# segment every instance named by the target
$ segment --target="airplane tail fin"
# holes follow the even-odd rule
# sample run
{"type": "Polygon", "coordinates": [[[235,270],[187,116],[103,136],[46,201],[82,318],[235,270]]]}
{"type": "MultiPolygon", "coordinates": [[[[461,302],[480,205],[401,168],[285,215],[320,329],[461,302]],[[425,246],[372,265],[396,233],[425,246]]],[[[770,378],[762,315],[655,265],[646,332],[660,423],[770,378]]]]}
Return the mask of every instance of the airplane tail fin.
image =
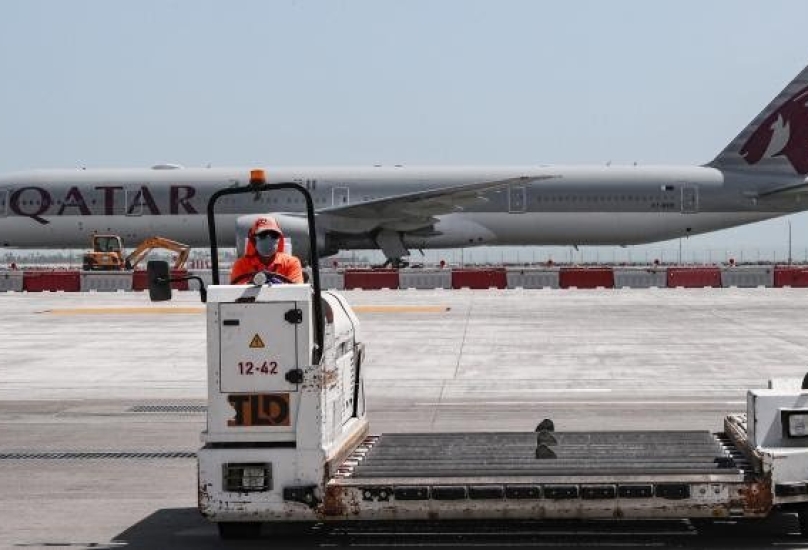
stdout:
{"type": "Polygon", "coordinates": [[[790,175],[798,174],[804,176],[808,173],[808,67],[805,67],[774,99],[715,159],[707,165],[715,168],[733,170],[751,170],[790,175]]]}

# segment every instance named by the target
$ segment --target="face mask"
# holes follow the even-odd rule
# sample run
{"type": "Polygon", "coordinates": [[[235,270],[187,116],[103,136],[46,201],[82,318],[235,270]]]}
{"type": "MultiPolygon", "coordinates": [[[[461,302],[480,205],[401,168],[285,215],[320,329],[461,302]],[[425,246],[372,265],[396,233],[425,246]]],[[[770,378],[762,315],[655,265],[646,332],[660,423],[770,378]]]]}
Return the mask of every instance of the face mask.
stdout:
{"type": "Polygon", "coordinates": [[[255,248],[257,253],[262,256],[272,256],[276,252],[278,244],[278,237],[272,236],[268,236],[263,238],[255,238],[255,248]]]}

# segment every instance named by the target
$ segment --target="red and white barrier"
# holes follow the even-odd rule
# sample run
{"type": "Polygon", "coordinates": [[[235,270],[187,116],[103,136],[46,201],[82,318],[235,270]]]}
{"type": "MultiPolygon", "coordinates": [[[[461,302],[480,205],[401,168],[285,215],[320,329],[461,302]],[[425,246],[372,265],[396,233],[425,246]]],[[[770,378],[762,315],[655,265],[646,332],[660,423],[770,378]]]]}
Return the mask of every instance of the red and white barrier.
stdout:
{"type": "Polygon", "coordinates": [[[452,289],[460,289],[464,288],[473,289],[486,289],[493,288],[502,289],[507,288],[507,278],[505,268],[493,268],[491,269],[462,269],[452,270],[452,289]]]}
{"type": "Polygon", "coordinates": [[[131,272],[106,271],[108,272],[81,272],[80,277],[80,289],[82,292],[95,291],[105,292],[126,291],[131,291],[132,287],[133,277],[131,272]]]}
{"type": "Polygon", "coordinates": [[[51,270],[49,271],[25,271],[23,277],[23,290],[29,292],[53,292],[57,291],[74,292],[81,291],[80,272],[76,271],[59,271],[51,270]]]}
{"type": "Polygon", "coordinates": [[[614,288],[614,274],[612,268],[561,268],[559,274],[559,283],[561,288],[575,288],[584,289],[607,288],[614,288]]]}
{"type": "MultiPolygon", "coordinates": [[[[347,290],[410,289],[507,289],[562,288],[594,289],[667,287],[672,288],[789,287],[808,288],[808,266],[756,266],[656,267],[642,268],[621,266],[616,268],[606,267],[517,268],[403,269],[324,269],[320,271],[321,286],[325,289],[347,290]]],[[[20,271],[0,271],[0,291],[27,291],[31,292],[54,291],[76,292],[81,291],[142,291],[148,289],[147,271],[143,270],[128,272],[88,272],[43,269],[20,271]]],[[[197,290],[197,282],[179,281],[171,284],[174,290],[197,290]]],[[[201,277],[207,285],[211,282],[210,270],[193,270],[193,274],[201,277]]],[[[173,278],[186,276],[189,272],[183,270],[170,272],[173,278]]],[[[228,270],[221,270],[221,284],[227,284],[228,270]]]]}
{"type": "Polygon", "coordinates": [[[771,287],[774,286],[774,269],[771,267],[730,267],[721,269],[721,287],[726,288],[736,287],[741,288],[771,287]]]}
{"type": "Polygon", "coordinates": [[[808,267],[782,266],[777,266],[774,270],[774,286],[779,288],[783,287],[808,288],[808,267]]]}
{"type": "Polygon", "coordinates": [[[349,269],[344,272],[344,287],[346,290],[359,289],[368,290],[395,289],[399,289],[399,276],[398,271],[393,269],[385,270],[377,269],[357,270],[349,269]]]}
{"type": "MultiPolygon", "coordinates": [[[[148,282],[147,271],[143,270],[137,270],[132,273],[132,290],[139,291],[148,290],[148,282]]],[[[175,290],[189,290],[189,286],[188,281],[171,282],[171,288],[175,290]]],[[[188,276],[188,272],[185,270],[173,270],[169,273],[171,278],[188,276]]]]}
{"type": "Polygon", "coordinates": [[[685,288],[703,288],[708,287],[721,288],[721,270],[717,267],[708,267],[686,268],[672,267],[667,269],[667,286],[670,288],[684,287],[685,288]]]}
{"type": "Polygon", "coordinates": [[[337,269],[321,269],[319,275],[321,288],[327,290],[343,290],[345,287],[345,282],[344,271],[337,269]]]}
{"type": "Polygon", "coordinates": [[[449,269],[405,269],[399,271],[399,289],[452,289],[452,271],[449,269]]]}
{"type": "Polygon", "coordinates": [[[559,288],[559,269],[537,268],[506,268],[506,272],[507,288],[512,289],[520,288],[525,289],[550,288],[559,288]]]}
{"type": "Polygon", "coordinates": [[[21,292],[23,289],[23,279],[24,273],[21,271],[4,271],[0,273],[0,292],[21,292]]]}
{"type": "Polygon", "coordinates": [[[634,268],[614,268],[614,288],[667,288],[667,272],[665,268],[654,267],[652,268],[634,268]]]}

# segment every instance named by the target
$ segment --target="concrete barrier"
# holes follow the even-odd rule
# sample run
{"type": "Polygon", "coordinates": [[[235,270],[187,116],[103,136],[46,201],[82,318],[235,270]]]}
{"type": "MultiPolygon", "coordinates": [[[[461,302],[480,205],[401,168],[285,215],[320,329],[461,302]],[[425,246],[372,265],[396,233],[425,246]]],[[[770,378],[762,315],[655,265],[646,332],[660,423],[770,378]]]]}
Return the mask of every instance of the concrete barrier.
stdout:
{"type": "Polygon", "coordinates": [[[397,270],[379,269],[355,270],[351,269],[344,272],[344,286],[346,290],[357,289],[371,290],[390,289],[399,289],[399,275],[397,270]]]}
{"type": "Polygon", "coordinates": [[[614,288],[614,275],[611,268],[561,268],[559,274],[559,283],[561,288],[571,288],[573,287],[583,289],[606,288],[614,288]]]}
{"type": "Polygon", "coordinates": [[[0,292],[7,292],[11,291],[16,292],[21,292],[23,289],[23,271],[0,271],[0,292]]]}
{"type": "MultiPolygon", "coordinates": [[[[148,290],[148,279],[146,270],[137,270],[132,273],[132,290],[137,291],[148,290]]],[[[188,281],[171,282],[172,289],[177,290],[189,290],[189,285],[188,281]]],[[[170,270],[170,278],[175,278],[184,276],[188,274],[188,270],[170,270]]]]}
{"type": "MultiPolygon", "coordinates": [[[[187,271],[189,275],[199,276],[206,287],[212,284],[212,271],[209,269],[194,269],[187,271]]],[[[219,284],[229,284],[230,270],[228,269],[219,269],[219,284]]],[[[195,280],[191,280],[187,282],[189,290],[199,290],[199,283],[195,280]]]]}
{"type": "Polygon", "coordinates": [[[320,269],[320,283],[322,289],[343,290],[345,287],[345,282],[344,271],[337,269],[320,269]]]}
{"type": "Polygon", "coordinates": [[[507,283],[506,272],[504,268],[491,268],[487,269],[452,269],[452,288],[457,289],[465,288],[474,289],[485,289],[494,288],[503,289],[507,287],[507,283]]]}
{"type": "Polygon", "coordinates": [[[451,289],[452,285],[452,272],[448,269],[404,269],[399,271],[399,288],[404,289],[436,289],[440,288],[445,289],[451,289]]]}
{"type": "Polygon", "coordinates": [[[46,271],[25,271],[23,277],[23,290],[30,292],[56,291],[75,292],[79,292],[81,287],[80,278],[80,272],[76,271],[46,271]]]}
{"type": "Polygon", "coordinates": [[[91,291],[114,292],[119,290],[126,291],[132,291],[133,276],[131,272],[123,272],[111,271],[109,272],[82,272],[80,276],[80,291],[85,292],[91,291]]]}
{"type": "Polygon", "coordinates": [[[665,268],[614,268],[614,284],[615,288],[667,288],[667,274],[665,268]]]}
{"type": "Polygon", "coordinates": [[[559,271],[556,269],[534,268],[507,268],[506,272],[507,288],[511,289],[520,288],[526,289],[549,288],[559,288],[559,271]]]}
{"type": "Polygon", "coordinates": [[[804,288],[808,287],[808,268],[787,266],[776,266],[774,270],[774,286],[779,288],[784,287],[804,288]]]}
{"type": "Polygon", "coordinates": [[[668,268],[667,273],[667,286],[671,288],[681,287],[688,288],[703,288],[708,287],[721,288],[721,270],[717,267],[681,268],[668,268]]]}
{"type": "Polygon", "coordinates": [[[774,287],[774,269],[770,267],[730,267],[722,269],[721,274],[721,283],[724,288],[735,287],[744,287],[748,288],[761,287],[774,287]]]}

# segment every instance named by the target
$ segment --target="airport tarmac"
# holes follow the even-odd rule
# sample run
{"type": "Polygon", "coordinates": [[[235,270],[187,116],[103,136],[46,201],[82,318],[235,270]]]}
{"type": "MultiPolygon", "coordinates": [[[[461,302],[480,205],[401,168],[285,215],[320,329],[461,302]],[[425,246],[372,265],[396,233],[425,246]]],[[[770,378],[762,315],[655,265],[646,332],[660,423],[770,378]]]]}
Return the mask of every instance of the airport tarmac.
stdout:
{"type": "MultiPolygon", "coordinates": [[[[717,289],[344,291],[358,313],[367,350],[365,384],[372,431],[532,430],[542,418],[553,418],[558,429],[720,429],[723,414],[745,410],[745,390],[764,386],[771,377],[802,378],[806,371],[808,291],[797,289],[717,289]]],[[[150,304],[146,293],[0,293],[0,511],[0,548],[222,548],[215,529],[196,513],[195,453],[204,421],[206,364],[205,317],[196,292],[176,293],[172,303],[150,304]]],[[[426,532],[422,526],[335,527],[283,540],[283,547],[359,546],[569,546],[804,547],[792,515],[749,524],[721,523],[702,528],[687,522],[518,523],[505,526],[441,526],[439,532],[426,532]]],[[[239,545],[249,549],[277,539],[239,545]]]]}

